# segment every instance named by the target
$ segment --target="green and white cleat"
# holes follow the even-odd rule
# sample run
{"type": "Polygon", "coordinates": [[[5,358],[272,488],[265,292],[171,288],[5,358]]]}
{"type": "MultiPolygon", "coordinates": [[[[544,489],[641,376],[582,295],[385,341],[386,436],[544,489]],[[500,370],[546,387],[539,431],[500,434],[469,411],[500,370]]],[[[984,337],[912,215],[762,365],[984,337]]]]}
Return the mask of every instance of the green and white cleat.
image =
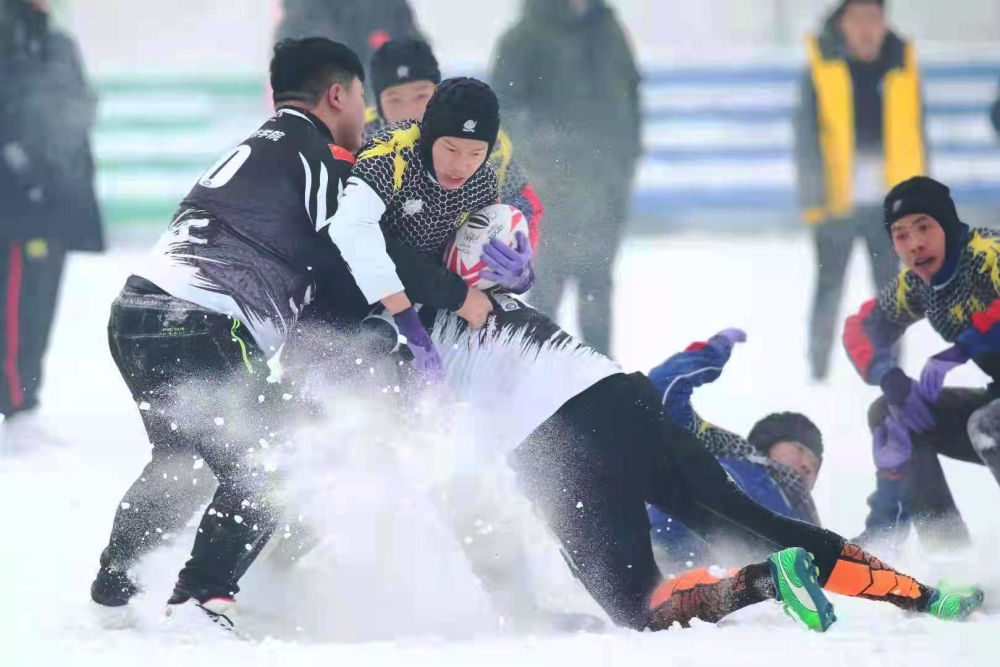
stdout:
{"type": "Polygon", "coordinates": [[[801,548],[789,548],[771,555],[768,560],[777,595],[777,600],[782,603],[786,614],[806,625],[809,629],[819,632],[825,632],[836,620],[833,606],[827,599],[817,578],[818,570],[814,563],[812,555],[801,548]]]}
{"type": "Polygon", "coordinates": [[[967,619],[971,613],[982,606],[984,601],[984,591],[976,586],[956,586],[942,580],[936,589],[928,605],[926,612],[942,619],[963,621],[967,619]]]}

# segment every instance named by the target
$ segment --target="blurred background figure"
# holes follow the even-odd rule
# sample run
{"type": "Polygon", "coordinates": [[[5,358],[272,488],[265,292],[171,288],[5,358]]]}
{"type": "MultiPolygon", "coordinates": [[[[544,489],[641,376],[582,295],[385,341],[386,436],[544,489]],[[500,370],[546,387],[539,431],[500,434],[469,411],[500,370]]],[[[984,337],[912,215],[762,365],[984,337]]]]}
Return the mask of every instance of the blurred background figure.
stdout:
{"type": "Polygon", "coordinates": [[[10,419],[37,407],[43,359],[56,306],[66,251],[103,249],[100,216],[94,190],[94,168],[89,136],[95,120],[96,98],[87,83],[74,40],[49,26],[49,0],[0,0],[0,202],[0,301],[0,330],[2,362],[0,366],[0,411],[6,416],[5,439],[12,437],[10,419]]]}
{"type": "Polygon", "coordinates": [[[998,93],[998,97],[991,108],[990,114],[993,127],[1000,137],[1000,93],[998,93]]]}
{"type": "Polygon", "coordinates": [[[408,38],[423,38],[416,24],[412,10],[407,0],[283,0],[283,18],[278,27],[276,41],[286,38],[301,38],[315,36],[325,37],[345,44],[358,54],[363,64],[367,67],[373,53],[381,46],[390,40],[408,38]]]}
{"type": "Polygon", "coordinates": [[[824,23],[819,34],[807,40],[807,69],[801,85],[801,99],[796,120],[796,157],[799,197],[806,221],[815,226],[813,234],[818,268],[809,332],[809,360],[813,379],[822,380],[827,376],[848,260],[856,237],[864,238],[870,254],[875,287],[889,283],[899,265],[881,222],[881,203],[886,192],[895,184],[926,171],[922,94],[914,46],[887,28],[884,4],[881,0],[844,0],[824,23]]]}
{"type": "Polygon", "coordinates": [[[490,81],[501,99],[505,123],[517,143],[531,149],[523,152],[525,167],[536,181],[539,195],[548,207],[538,258],[537,278],[530,300],[541,311],[555,315],[568,281],[575,280],[578,292],[577,308],[581,337],[600,352],[611,353],[613,268],[629,212],[629,202],[641,148],[640,76],[624,30],[611,8],[602,0],[525,0],[520,20],[498,42],[490,81]]]}

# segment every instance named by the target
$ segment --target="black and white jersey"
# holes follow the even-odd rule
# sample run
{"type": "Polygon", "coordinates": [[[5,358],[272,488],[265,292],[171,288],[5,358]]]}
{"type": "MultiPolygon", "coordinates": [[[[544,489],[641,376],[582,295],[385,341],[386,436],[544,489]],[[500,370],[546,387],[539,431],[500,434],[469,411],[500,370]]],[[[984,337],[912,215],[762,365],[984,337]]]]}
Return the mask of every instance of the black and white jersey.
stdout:
{"type": "Polygon", "coordinates": [[[361,151],[337,213],[328,229],[358,277],[354,258],[340,238],[355,236],[350,229],[380,229],[389,247],[407,247],[428,259],[446,278],[419,282],[419,293],[409,287],[419,281],[403,277],[412,300],[424,304],[419,313],[441,355],[445,377],[440,390],[442,406],[472,405],[467,440],[486,457],[509,451],[558,410],[562,404],[603,379],[622,371],[613,361],[569,335],[547,317],[516,298],[502,294],[492,295],[495,307],[484,328],[472,331],[452,309],[431,302],[424,296],[434,298],[435,284],[444,288],[455,279],[465,293],[464,281],[442,267],[442,251],[456,230],[470,214],[497,201],[497,178],[488,164],[458,190],[445,190],[430,176],[420,157],[420,129],[418,123],[408,122],[391,126],[374,137],[361,151]]]}
{"type": "Polygon", "coordinates": [[[410,121],[389,126],[374,136],[361,150],[346,190],[345,205],[352,207],[351,215],[344,214],[336,217],[330,230],[336,244],[344,249],[346,258],[353,268],[355,261],[342,244],[341,234],[348,232],[356,213],[365,213],[368,224],[380,226],[386,237],[402,243],[438,263],[442,261],[444,249],[457,228],[474,212],[498,201],[498,188],[496,174],[488,163],[457,190],[444,190],[430,174],[421,157],[420,124],[410,121]]]}
{"type": "MultiPolygon", "coordinates": [[[[352,153],[336,145],[326,125],[312,114],[295,108],[283,108],[238,146],[227,152],[201,178],[186,197],[158,246],[153,260],[136,272],[173,296],[240,319],[269,358],[278,355],[302,308],[311,301],[317,288],[340,291],[337,296],[345,310],[363,316],[368,302],[362,296],[339,252],[326,233],[321,233],[337,210],[339,196],[351,172],[354,159],[352,153]]],[[[388,289],[401,292],[402,286],[393,272],[388,289]]],[[[384,243],[376,250],[385,255],[384,243]]]]}

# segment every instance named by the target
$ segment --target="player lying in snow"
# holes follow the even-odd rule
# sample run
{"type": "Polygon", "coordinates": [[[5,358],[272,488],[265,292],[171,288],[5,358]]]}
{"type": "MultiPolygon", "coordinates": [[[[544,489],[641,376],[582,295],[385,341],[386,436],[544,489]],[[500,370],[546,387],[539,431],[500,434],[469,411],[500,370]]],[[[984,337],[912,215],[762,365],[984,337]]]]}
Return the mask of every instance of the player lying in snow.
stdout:
{"type": "MultiPolygon", "coordinates": [[[[480,413],[468,441],[505,453],[526,496],[534,503],[562,545],[575,574],[616,623],[633,628],[664,629],[695,617],[712,622],[746,605],[778,596],[810,626],[823,630],[833,619],[815,579],[834,592],[890,602],[902,608],[961,618],[982,602],[981,591],[958,593],[933,589],[897,572],[832,532],[775,514],[755,503],[732,484],[716,460],[694,436],[664,419],[659,393],[643,374],[625,375],[613,362],[576,341],[544,316],[520,301],[503,294],[490,296],[488,326],[474,331],[447,309],[439,309],[440,294],[408,294],[423,306],[418,315],[431,336],[416,340],[415,361],[431,377],[442,377],[436,389],[440,405],[492,396],[505,407],[480,413]],[[720,581],[703,571],[665,582],[653,559],[645,503],[655,505],[710,540],[716,535],[737,535],[742,542],[766,552],[785,547],[784,551],[720,581]]],[[[500,124],[496,98],[486,85],[468,78],[443,81],[430,101],[422,123],[402,123],[376,135],[362,151],[329,230],[364,292],[371,260],[350,243],[357,229],[373,238],[377,229],[389,240],[407,244],[431,258],[440,257],[456,226],[475,210],[496,200],[496,180],[487,160],[500,124]]],[[[500,283],[521,290],[530,285],[530,256],[525,256],[500,283]]],[[[384,296],[377,290],[365,292],[371,302],[384,296]]],[[[441,275],[442,286],[457,278],[441,275]]]]}
{"type": "Polygon", "coordinates": [[[919,530],[925,521],[960,544],[968,541],[968,534],[953,501],[937,459],[937,454],[987,466],[1000,481],[1000,401],[996,382],[1000,377],[1000,238],[995,230],[968,227],[960,221],[948,187],[927,177],[917,177],[896,186],[884,200],[884,225],[905,268],[894,281],[884,286],[878,298],[865,303],[858,314],[847,318],[843,340],[852,362],[865,381],[882,387],[883,395],[869,410],[878,487],[870,501],[872,512],[867,523],[869,536],[898,527],[900,519],[915,518],[919,530]],[[928,360],[918,381],[907,376],[899,366],[892,349],[908,327],[925,317],[941,338],[954,345],[928,360]],[[943,387],[947,373],[971,359],[994,381],[985,389],[943,387]]]}
{"type": "MultiPolygon", "coordinates": [[[[389,125],[405,121],[422,121],[429,100],[442,79],[438,63],[428,43],[417,39],[403,39],[386,42],[372,56],[370,71],[376,106],[366,109],[365,142],[389,125]]],[[[500,202],[511,205],[523,212],[528,220],[532,249],[537,248],[544,209],[523,167],[515,157],[513,145],[507,134],[501,128],[488,160],[497,177],[500,202]]]]}
{"type": "MultiPolygon", "coordinates": [[[[783,516],[821,525],[811,494],[822,460],[823,446],[821,432],[805,415],[789,412],[769,415],[755,425],[746,439],[703,420],[691,407],[692,390],[719,378],[735,344],[746,340],[745,333],[735,328],[715,334],[706,342],[692,344],[686,350],[672,356],[649,373],[649,378],[661,395],[665,413],[672,422],[697,437],[747,495],[770,510],[783,516]]],[[[666,554],[680,555],[682,562],[691,561],[704,564],[719,562],[711,552],[711,546],[695,536],[685,526],[651,506],[649,510],[654,544],[666,554]]]]}

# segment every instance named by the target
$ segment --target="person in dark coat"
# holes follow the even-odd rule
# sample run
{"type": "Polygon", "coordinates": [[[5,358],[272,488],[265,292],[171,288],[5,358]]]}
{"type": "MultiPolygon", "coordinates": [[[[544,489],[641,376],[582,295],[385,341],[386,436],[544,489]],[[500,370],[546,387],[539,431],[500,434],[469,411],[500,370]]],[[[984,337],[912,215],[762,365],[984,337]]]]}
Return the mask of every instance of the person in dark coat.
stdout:
{"type": "Polygon", "coordinates": [[[619,244],[628,216],[632,185],[641,149],[641,121],[638,88],[641,79],[625,32],[612,9],[602,0],[525,0],[521,19],[499,39],[490,78],[503,106],[505,123],[515,141],[531,149],[524,152],[524,162],[548,208],[532,302],[541,312],[554,313],[568,281],[575,280],[579,291],[578,311],[582,338],[593,347],[607,354],[611,347],[613,269],[619,244]]]}
{"type": "Polygon", "coordinates": [[[999,93],[997,99],[991,107],[990,115],[992,124],[999,137],[1000,135],[1000,95],[999,93]]]}
{"type": "Polygon", "coordinates": [[[408,38],[424,39],[416,24],[412,10],[407,0],[283,0],[284,15],[277,31],[276,42],[286,38],[325,37],[345,44],[358,54],[363,63],[369,63],[374,52],[382,45],[392,40],[408,38]]]}
{"type": "Polygon", "coordinates": [[[100,215],[94,189],[94,164],[88,137],[95,121],[96,99],[87,82],[74,40],[50,26],[46,0],[1,0],[0,5],[0,202],[0,333],[2,361],[0,365],[0,412],[8,419],[36,407],[42,372],[42,363],[55,310],[66,253],[75,250],[97,251],[103,249],[100,215]]]}
{"type": "Polygon", "coordinates": [[[914,45],[888,28],[883,0],[844,0],[824,22],[819,34],[807,38],[807,67],[802,79],[799,107],[795,119],[795,151],[798,191],[803,220],[812,226],[817,266],[817,277],[809,329],[809,362],[813,379],[825,380],[835,338],[844,279],[855,238],[864,238],[871,261],[874,289],[895,277],[900,266],[880,222],[882,198],[889,189],[908,178],[926,173],[927,161],[920,76],[914,45]]]}

